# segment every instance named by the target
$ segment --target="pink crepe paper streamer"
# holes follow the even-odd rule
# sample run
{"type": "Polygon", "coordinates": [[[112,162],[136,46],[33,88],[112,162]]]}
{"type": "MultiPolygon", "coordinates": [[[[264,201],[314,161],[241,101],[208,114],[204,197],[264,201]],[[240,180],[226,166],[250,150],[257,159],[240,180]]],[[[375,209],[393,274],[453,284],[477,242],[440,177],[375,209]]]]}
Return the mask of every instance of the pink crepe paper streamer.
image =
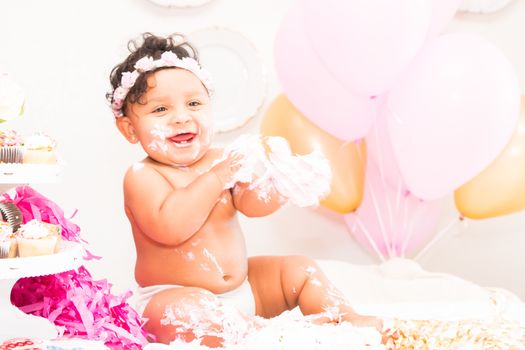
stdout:
{"type": "MultiPolygon", "coordinates": [[[[6,193],[3,194],[4,200],[15,204],[20,210],[22,214],[24,224],[33,219],[61,226],[62,237],[66,240],[78,242],[83,244],[86,255],[84,257],[85,260],[100,259],[100,257],[92,254],[86,247],[87,242],[81,238],[79,226],[75,224],[70,220],[66,218],[63,211],[58,205],[29,186],[17,186],[14,198],[12,198],[6,193]]],[[[77,213],[76,209],[72,217],[77,213]]]]}
{"type": "Polygon", "coordinates": [[[85,267],[79,267],[78,272],[74,270],[52,275],[19,279],[13,288],[10,301],[24,312],[43,317],[48,319],[62,330],[65,338],[80,337],[92,340],[103,341],[105,345],[114,350],[129,349],[133,350],[140,349],[147,343],[147,339],[150,335],[143,330],[141,316],[125,301],[132,295],[131,290],[119,296],[110,294],[111,285],[106,279],[94,281],[85,267]]]}

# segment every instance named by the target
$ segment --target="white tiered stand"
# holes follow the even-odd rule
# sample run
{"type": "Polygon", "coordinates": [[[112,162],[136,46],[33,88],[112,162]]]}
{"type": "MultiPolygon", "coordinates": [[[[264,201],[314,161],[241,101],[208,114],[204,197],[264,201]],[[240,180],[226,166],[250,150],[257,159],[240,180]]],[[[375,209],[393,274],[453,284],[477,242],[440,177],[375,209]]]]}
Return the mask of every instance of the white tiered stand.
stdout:
{"type": "MultiPolygon", "coordinates": [[[[45,339],[51,339],[56,338],[58,333],[56,327],[46,319],[26,314],[10,303],[10,297],[12,288],[18,279],[26,277],[34,277],[55,274],[75,269],[82,265],[82,248],[80,244],[64,241],[59,252],[52,255],[18,258],[8,258],[0,259],[0,340],[19,337],[27,337],[45,339]]],[[[50,183],[57,182],[60,172],[60,165],[28,164],[0,164],[0,194],[18,185],[34,183],[50,183]]]]}

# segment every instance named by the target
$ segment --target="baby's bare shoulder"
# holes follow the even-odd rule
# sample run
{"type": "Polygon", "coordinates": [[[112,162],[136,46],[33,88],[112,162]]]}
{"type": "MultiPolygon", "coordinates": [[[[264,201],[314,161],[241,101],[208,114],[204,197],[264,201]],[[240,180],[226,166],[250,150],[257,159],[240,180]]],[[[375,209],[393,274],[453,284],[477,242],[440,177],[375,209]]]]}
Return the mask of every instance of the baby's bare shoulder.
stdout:
{"type": "Polygon", "coordinates": [[[150,187],[155,186],[159,183],[161,185],[167,181],[161,171],[153,165],[143,161],[142,162],[138,162],[129,167],[124,177],[124,186],[125,190],[136,190],[145,187],[150,187]]]}
{"type": "Polygon", "coordinates": [[[140,207],[143,207],[145,200],[152,202],[162,202],[167,195],[174,189],[172,180],[168,178],[152,165],[144,162],[140,162],[132,165],[128,170],[125,175],[123,184],[124,198],[127,206],[133,206],[133,202],[140,207]]]}
{"type": "Polygon", "coordinates": [[[153,176],[159,172],[152,166],[144,161],[140,161],[133,164],[129,167],[125,174],[124,181],[131,181],[144,178],[144,177],[148,177],[153,176]]]}
{"type": "Polygon", "coordinates": [[[187,169],[182,170],[162,164],[146,160],[133,164],[127,171],[124,178],[124,187],[130,187],[133,189],[143,187],[149,189],[154,188],[158,190],[172,190],[177,188],[186,186],[188,181],[187,178],[192,172],[187,169]]]}

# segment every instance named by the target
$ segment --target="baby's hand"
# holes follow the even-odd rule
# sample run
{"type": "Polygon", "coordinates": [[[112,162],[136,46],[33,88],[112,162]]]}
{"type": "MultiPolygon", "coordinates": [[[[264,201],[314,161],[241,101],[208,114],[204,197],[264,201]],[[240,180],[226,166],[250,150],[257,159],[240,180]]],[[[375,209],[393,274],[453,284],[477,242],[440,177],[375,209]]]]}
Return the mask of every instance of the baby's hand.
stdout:
{"type": "MultiPolygon", "coordinates": [[[[217,176],[220,182],[222,183],[223,187],[227,187],[233,179],[235,174],[239,171],[242,165],[241,161],[243,157],[241,154],[235,153],[230,153],[227,158],[215,165],[211,169],[217,176]]],[[[235,184],[230,184],[232,185],[228,187],[231,187],[235,184]]]]}

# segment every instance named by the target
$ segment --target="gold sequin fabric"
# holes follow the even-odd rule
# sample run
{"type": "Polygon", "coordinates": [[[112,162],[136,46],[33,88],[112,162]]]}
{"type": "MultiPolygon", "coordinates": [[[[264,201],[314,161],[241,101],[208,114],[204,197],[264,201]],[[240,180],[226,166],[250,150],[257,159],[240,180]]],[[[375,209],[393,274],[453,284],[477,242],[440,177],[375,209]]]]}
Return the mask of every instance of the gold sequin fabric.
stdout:
{"type": "Polygon", "coordinates": [[[388,332],[389,337],[387,349],[404,350],[500,350],[525,350],[525,324],[513,321],[499,320],[488,321],[476,320],[444,321],[436,320],[394,320],[392,328],[388,332]]]}

